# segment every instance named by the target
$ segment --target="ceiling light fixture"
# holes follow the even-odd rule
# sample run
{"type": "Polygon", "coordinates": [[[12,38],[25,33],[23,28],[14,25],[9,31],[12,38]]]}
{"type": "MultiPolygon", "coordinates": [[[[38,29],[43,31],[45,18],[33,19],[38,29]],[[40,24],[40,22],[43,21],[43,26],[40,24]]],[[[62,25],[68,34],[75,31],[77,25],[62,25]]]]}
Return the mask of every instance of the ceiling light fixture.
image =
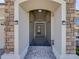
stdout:
{"type": "Polygon", "coordinates": [[[42,10],[38,10],[38,12],[42,12],[42,10]]]}

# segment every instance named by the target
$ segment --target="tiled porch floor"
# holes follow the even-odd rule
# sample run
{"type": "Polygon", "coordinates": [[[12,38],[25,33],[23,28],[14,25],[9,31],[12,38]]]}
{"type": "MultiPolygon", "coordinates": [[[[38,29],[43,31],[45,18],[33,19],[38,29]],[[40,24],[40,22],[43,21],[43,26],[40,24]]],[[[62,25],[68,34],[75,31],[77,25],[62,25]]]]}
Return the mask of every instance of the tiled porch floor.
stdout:
{"type": "Polygon", "coordinates": [[[54,55],[50,46],[31,46],[30,45],[29,50],[26,56],[25,55],[25,59],[56,59],[54,55]]]}

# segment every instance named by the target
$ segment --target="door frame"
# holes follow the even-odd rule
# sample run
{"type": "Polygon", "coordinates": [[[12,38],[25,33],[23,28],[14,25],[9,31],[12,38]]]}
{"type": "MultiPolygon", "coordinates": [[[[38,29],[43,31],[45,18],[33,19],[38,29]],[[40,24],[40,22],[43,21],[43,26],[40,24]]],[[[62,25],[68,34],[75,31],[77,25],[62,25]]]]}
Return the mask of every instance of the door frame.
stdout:
{"type": "Polygon", "coordinates": [[[46,22],[44,21],[35,21],[34,24],[34,39],[36,35],[36,33],[35,28],[37,23],[43,23],[45,26],[45,38],[46,36],[46,22]]]}

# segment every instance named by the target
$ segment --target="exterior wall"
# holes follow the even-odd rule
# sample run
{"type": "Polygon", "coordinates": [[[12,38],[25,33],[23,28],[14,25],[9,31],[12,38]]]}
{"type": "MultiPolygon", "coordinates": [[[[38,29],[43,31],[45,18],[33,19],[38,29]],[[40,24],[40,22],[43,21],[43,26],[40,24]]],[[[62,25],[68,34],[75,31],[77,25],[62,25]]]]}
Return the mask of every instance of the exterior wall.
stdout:
{"type": "Polygon", "coordinates": [[[4,5],[1,5],[0,8],[0,45],[0,49],[4,49],[5,44],[5,40],[3,39],[5,39],[4,34],[4,25],[1,25],[3,23],[4,23],[5,18],[4,17],[4,5]]]}
{"type": "MultiPolygon", "coordinates": [[[[49,1],[54,1],[60,3],[61,3],[65,0],[51,0],[49,1]]],[[[25,2],[26,1],[30,1],[28,0],[20,0],[19,3],[25,2]]]]}
{"type": "Polygon", "coordinates": [[[63,56],[63,58],[65,53],[66,53],[66,24],[63,24],[62,21],[66,21],[66,7],[65,6],[66,6],[66,2],[63,2],[63,4],[55,12],[55,13],[52,14],[53,16],[52,16],[52,21],[51,22],[54,24],[51,26],[52,33],[51,33],[52,36],[50,37],[53,38],[53,40],[55,40],[54,44],[55,46],[53,47],[53,51],[57,59],[61,59],[61,57],[63,56]],[[58,34],[58,33],[61,33],[61,34],[58,34]],[[57,13],[57,12],[59,12],[57,13]],[[54,17],[54,16],[56,16],[54,17]],[[56,50],[56,49],[58,49],[56,50]],[[53,14],[54,14],[54,15],[53,14]]]}
{"type": "Polygon", "coordinates": [[[76,52],[75,47],[76,47],[75,43],[74,32],[74,19],[75,15],[74,17],[75,11],[75,0],[67,0],[67,6],[66,4],[67,8],[66,7],[67,11],[67,16],[66,14],[67,25],[66,30],[67,28],[66,33],[67,33],[66,36],[66,53],[69,54],[75,54],[76,52]]]}
{"type": "Polygon", "coordinates": [[[19,53],[22,54],[23,52],[24,51],[25,51],[26,47],[28,51],[29,41],[29,21],[28,17],[29,17],[25,11],[20,7],[19,8],[19,53]]]}
{"type": "Polygon", "coordinates": [[[4,32],[4,26],[1,25],[1,23],[3,23],[3,21],[2,21],[3,19],[0,19],[0,45],[0,49],[4,49],[5,44],[5,40],[3,39],[5,39],[4,32]]]}
{"type": "Polygon", "coordinates": [[[61,11],[62,15],[62,22],[61,20],[62,24],[62,54],[63,56],[66,52],[66,24],[67,23],[63,24],[63,21],[66,21],[66,2],[63,2],[62,6],[61,7],[62,13],[61,11]]]}
{"type": "MultiPolygon", "coordinates": [[[[5,30],[5,35],[7,32],[6,39],[6,47],[5,45],[6,49],[5,51],[9,53],[12,52],[13,52],[14,48],[14,38],[12,37],[14,37],[13,32],[14,34],[14,12],[13,14],[14,10],[14,7],[13,9],[14,5],[14,1],[12,0],[10,1],[6,0],[6,5],[7,3],[6,8],[5,6],[7,17],[6,15],[6,19],[5,23],[6,21],[6,26],[7,30],[5,30]],[[13,24],[13,26],[10,25],[13,24]],[[7,27],[10,26],[10,28],[7,27]],[[12,31],[7,31],[10,30],[12,31]],[[11,34],[12,36],[10,36],[11,34]],[[10,21],[11,20],[13,21],[10,21]],[[8,42],[9,41],[11,42],[8,42]]],[[[74,8],[74,4],[73,0],[68,0],[67,3],[67,22],[68,22],[67,26],[71,26],[70,25],[72,26],[66,29],[69,31],[67,33],[71,34],[67,36],[66,41],[66,53],[69,54],[75,54],[75,44],[74,37],[73,33],[74,35],[73,29],[74,31],[73,24],[73,16],[74,10],[73,12],[74,8]],[[72,18],[71,16],[72,13],[72,18]]],[[[53,20],[54,18],[54,25],[55,25],[57,26],[53,26],[52,28],[54,32],[51,31],[51,32],[56,34],[52,34],[53,36],[52,38],[51,36],[52,40],[54,39],[55,40],[55,44],[54,47],[56,50],[57,52],[58,50],[58,54],[61,55],[62,50],[61,52],[62,48],[61,50],[62,47],[62,43],[63,41],[62,40],[64,39],[60,38],[63,36],[58,33],[61,33],[61,24],[62,24],[60,20],[58,20],[62,18],[60,17],[64,17],[60,14],[63,13],[61,11],[61,7],[60,7],[55,11],[54,15],[53,20]],[[53,28],[54,27],[54,30],[53,28]]],[[[17,39],[15,38],[16,39],[15,42],[15,46],[17,46],[17,48],[15,47],[16,52],[19,51],[19,53],[22,53],[22,50],[24,50],[26,45],[25,44],[27,43],[25,41],[24,38],[21,37],[23,37],[25,36],[21,36],[22,34],[19,35],[20,37],[20,41],[17,37],[17,39]],[[25,42],[24,44],[22,46],[22,43],[23,42],[25,42]],[[21,43],[21,38],[24,40],[22,41],[21,43]],[[19,45],[20,43],[21,45],[19,45]]],[[[79,58],[75,58],[75,56],[72,57],[72,55],[70,56],[66,55],[65,57],[69,59],[70,58],[77,59],[79,58]]],[[[16,16],[19,14],[18,11],[18,9],[16,13],[15,12],[16,15],[15,15],[16,19],[18,19],[19,20],[18,16],[16,16]]],[[[22,32],[22,28],[24,28],[27,30],[24,30],[24,31],[28,30],[26,29],[25,26],[23,26],[23,27],[18,29],[22,32]]],[[[23,12],[22,16],[22,17],[27,18],[24,16],[23,15],[25,15],[25,12],[21,11],[23,12]]],[[[16,34],[17,34],[16,36],[18,37],[18,34],[17,33],[18,33],[20,32],[15,30],[16,34]]],[[[20,25],[21,26],[26,24],[24,23],[22,23],[18,25],[20,25]]],[[[20,20],[21,22],[26,21],[24,20],[20,20]]],[[[25,22],[30,23],[28,21],[25,22]]],[[[57,0],[56,0],[57,2],[59,1],[57,0]]],[[[26,32],[29,34],[28,32],[30,31],[26,32]]],[[[63,56],[62,59],[64,59],[63,56]]],[[[18,6],[17,8],[19,8],[18,6]]],[[[25,35],[27,35],[26,33],[25,35]]]]}
{"type": "MultiPolygon", "coordinates": [[[[8,43],[8,42],[6,42],[6,51],[11,52],[10,50],[11,49],[11,46],[13,48],[13,45],[15,45],[15,48],[14,49],[15,49],[15,53],[17,52],[18,53],[19,49],[18,45],[21,46],[18,44],[19,42],[18,42],[19,41],[18,34],[17,35],[18,31],[16,31],[16,29],[18,30],[17,28],[15,29],[16,35],[15,35],[15,44],[14,44],[14,42],[12,42],[12,45],[10,46],[10,45],[7,45],[8,44],[11,43],[11,42],[8,43]],[[7,47],[9,47],[9,49],[7,47]],[[17,36],[17,37],[16,36],[17,36]]],[[[13,11],[10,11],[10,12],[6,12],[7,14],[13,12],[14,10],[13,9],[14,9],[13,7],[15,6],[13,4],[14,4],[14,1],[13,0],[11,1],[10,2],[8,1],[8,2],[6,1],[6,3],[7,5],[6,6],[7,8],[6,9],[7,11],[9,11],[10,9],[9,9],[10,6],[12,8],[11,10],[13,10],[13,11]],[[10,5],[10,2],[13,3],[13,4],[10,5]],[[9,9],[9,10],[8,10],[9,9]]],[[[19,20],[19,18],[18,18],[18,12],[19,10],[18,10],[18,6],[17,5],[18,4],[18,0],[16,1],[15,2],[17,2],[17,4],[15,3],[16,6],[15,7],[15,9],[17,9],[16,11],[15,11],[16,13],[15,13],[15,20],[19,20]],[[17,8],[16,7],[17,6],[17,8]]],[[[9,17],[9,19],[12,19],[13,21],[14,17],[11,17],[11,16],[13,16],[14,14],[10,16],[9,14],[8,17],[9,17]],[[11,17],[11,18],[10,17],[11,17]]],[[[21,50],[24,50],[24,46],[23,49],[20,50],[21,51],[21,50]]],[[[56,5],[57,7],[59,4],[56,5]]],[[[57,23],[56,25],[58,25],[57,23]]],[[[56,47],[57,49],[58,47],[56,47]]],[[[22,24],[19,24],[22,25],[22,24]]],[[[59,31],[59,30],[56,30],[59,31]]],[[[59,53],[60,53],[60,50],[59,53]]],[[[22,52],[19,52],[22,53],[22,52]]],[[[7,18],[6,18],[8,20],[7,18]]],[[[20,48],[21,48],[22,46],[20,48]]],[[[52,7],[53,8],[53,7],[52,7]]],[[[14,22],[14,21],[13,22],[14,22]]],[[[8,26],[9,26],[9,25],[8,26]]],[[[15,26],[16,27],[16,26],[15,26]]],[[[24,28],[24,27],[23,27],[24,28]]],[[[21,29],[22,30],[22,29],[21,29]]],[[[7,33],[7,32],[6,32],[7,33]]],[[[11,32],[10,32],[11,33],[11,32]]],[[[12,32],[13,33],[13,32],[12,32]]],[[[56,33],[57,34],[57,33],[56,33]]],[[[59,34],[58,34],[59,35],[59,34]]],[[[12,38],[13,39],[13,38],[12,38]]],[[[11,39],[10,39],[11,40],[11,39]]],[[[8,40],[9,41],[9,40],[8,40]]],[[[56,40],[57,41],[57,40],[56,40]]],[[[21,41],[20,41],[21,42],[21,41]]]]}
{"type": "Polygon", "coordinates": [[[14,0],[5,0],[5,5],[6,3],[5,8],[5,14],[6,12],[5,21],[5,52],[8,53],[14,52],[14,0]]]}
{"type": "MultiPolygon", "coordinates": [[[[14,54],[15,48],[14,44],[15,46],[14,42],[15,44],[14,40],[15,42],[14,38],[14,34],[15,36],[14,31],[14,0],[5,0],[5,8],[4,6],[5,10],[5,24],[4,22],[5,28],[5,48],[4,46],[5,50],[5,55],[4,53],[1,57],[1,59],[19,59],[19,56],[14,54]]],[[[16,31],[16,30],[15,29],[15,31],[16,31]]],[[[16,34],[17,34],[17,33],[16,32],[16,34]]],[[[16,46],[17,46],[17,45],[16,44],[16,46]]]]}
{"type": "Polygon", "coordinates": [[[54,47],[59,55],[61,55],[62,42],[61,39],[62,41],[62,37],[60,33],[61,33],[61,7],[60,7],[55,11],[54,16],[54,25],[53,23],[54,27],[53,26],[54,30],[54,34],[53,38],[54,40],[54,47]]]}
{"type": "Polygon", "coordinates": [[[75,1],[77,0],[67,0],[66,4],[67,2],[66,7],[66,46],[65,50],[66,48],[66,53],[61,56],[60,59],[79,59],[79,55],[78,57],[75,52],[76,52],[75,47],[76,49],[76,45],[75,42],[76,44],[75,40],[74,36],[75,38],[74,33],[74,24],[75,10],[75,1]]]}

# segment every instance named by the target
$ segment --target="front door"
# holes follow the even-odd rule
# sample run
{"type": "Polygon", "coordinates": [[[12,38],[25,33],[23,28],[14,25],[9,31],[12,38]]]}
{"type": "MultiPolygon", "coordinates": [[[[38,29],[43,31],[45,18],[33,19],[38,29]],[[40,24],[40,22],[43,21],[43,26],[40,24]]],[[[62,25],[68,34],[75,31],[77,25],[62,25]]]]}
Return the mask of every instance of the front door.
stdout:
{"type": "Polygon", "coordinates": [[[44,22],[40,22],[40,24],[38,21],[36,24],[35,22],[34,29],[34,35],[35,39],[37,37],[45,37],[46,35],[46,26],[44,22]]]}

